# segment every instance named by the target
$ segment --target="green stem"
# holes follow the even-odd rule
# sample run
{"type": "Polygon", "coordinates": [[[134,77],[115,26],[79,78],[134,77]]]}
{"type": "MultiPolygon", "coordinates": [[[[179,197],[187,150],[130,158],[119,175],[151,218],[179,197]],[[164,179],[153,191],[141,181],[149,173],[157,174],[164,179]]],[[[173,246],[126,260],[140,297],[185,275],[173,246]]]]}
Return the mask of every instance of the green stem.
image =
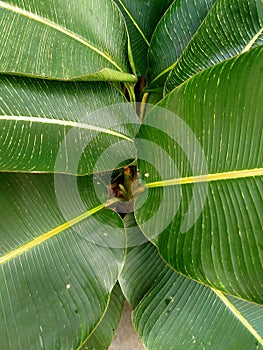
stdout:
{"type": "Polygon", "coordinates": [[[130,101],[133,105],[134,103],[134,107],[136,108],[136,104],[135,104],[136,100],[136,99],[134,91],[134,85],[132,84],[126,83],[125,85],[127,89],[129,96],[130,101]]]}

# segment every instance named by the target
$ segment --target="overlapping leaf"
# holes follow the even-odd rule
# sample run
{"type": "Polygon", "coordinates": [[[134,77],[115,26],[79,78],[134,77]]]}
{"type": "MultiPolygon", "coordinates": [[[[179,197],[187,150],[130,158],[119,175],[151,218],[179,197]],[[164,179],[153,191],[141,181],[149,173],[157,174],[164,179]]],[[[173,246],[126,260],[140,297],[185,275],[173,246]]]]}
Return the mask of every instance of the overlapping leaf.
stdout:
{"type": "Polygon", "coordinates": [[[0,235],[1,239],[0,254],[0,278],[1,284],[0,304],[0,328],[1,342],[6,349],[56,349],[67,349],[78,348],[86,339],[100,320],[107,306],[110,293],[116,282],[122,263],[126,241],[121,220],[114,212],[104,209],[94,192],[91,177],[81,177],[78,181],[79,192],[83,194],[81,203],[73,191],[72,176],[60,175],[54,180],[52,175],[1,174],[0,190],[1,210],[0,235]],[[59,200],[57,193],[59,186],[65,190],[63,206],[58,206],[59,200]],[[70,220],[67,216],[67,210],[72,215],[70,220]]]}
{"type": "Polygon", "coordinates": [[[171,93],[155,108],[147,116],[136,140],[138,151],[139,167],[149,192],[139,197],[136,203],[136,219],[144,233],[157,244],[163,258],[178,271],[197,280],[237,296],[263,303],[262,287],[263,262],[262,237],[263,188],[262,177],[263,173],[262,134],[263,127],[262,110],[262,78],[263,47],[259,47],[228,61],[220,64],[197,75],[171,93]]]}
{"type": "MultiPolygon", "coordinates": [[[[121,270],[126,242],[122,222],[116,212],[105,209],[111,173],[96,174],[101,171],[111,170],[137,156],[133,141],[138,129],[138,119],[120,90],[119,81],[135,82],[133,63],[124,20],[114,1],[53,0],[47,1],[0,1],[0,71],[8,74],[1,75],[0,90],[0,256],[0,339],[5,349],[74,349],[84,347],[107,348],[120,315],[122,298],[112,299],[113,304],[109,304],[109,297],[121,270]],[[15,77],[10,74],[61,80],[112,80],[114,84],[85,82],[73,83],[15,77]],[[50,172],[55,174],[21,174],[17,172],[50,172]],[[82,175],[96,173],[92,176],[69,176],[62,173],[82,175]],[[101,184],[106,175],[108,182],[101,184]]],[[[133,321],[147,348],[159,350],[175,346],[181,349],[222,348],[240,349],[245,344],[251,349],[263,349],[262,330],[262,306],[238,300],[210,287],[263,304],[262,195],[263,160],[262,77],[263,50],[255,47],[262,44],[262,27],[263,9],[261,0],[221,1],[204,0],[200,1],[175,0],[156,28],[150,47],[150,67],[148,73],[150,88],[163,87],[168,72],[172,70],[166,86],[167,91],[188,80],[173,91],[147,116],[136,140],[142,184],[146,183],[144,192],[136,201],[136,219],[144,233],[157,247],[163,259],[179,272],[192,278],[181,277],[160,259],[154,246],[147,242],[131,216],[126,217],[129,252],[119,281],[124,293],[135,310],[133,321]],[[207,286],[197,284],[192,279],[200,281],[207,286]],[[246,53],[226,61],[242,52],[246,53]]],[[[145,74],[147,49],[154,27],[170,2],[116,1],[126,20],[136,67],[140,74],[145,74]]]]}
{"type": "Polygon", "coordinates": [[[136,82],[136,77],[130,73],[128,58],[128,42],[125,24],[114,2],[110,0],[96,0],[92,1],[74,0],[68,0],[64,1],[54,0],[47,2],[28,0],[24,1],[18,0],[11,1],[0,1],[0,25],[1,29],[0,40],[1,51],[0,56],[0,72],[19,74],[38,77],[65,80],[111,80],[136,82]]]}
{"type": "Polygon", "coordinates": [[[211,10],[196,34],[189,43],[180,58],[174,64],[165,86],[167,92],[171,91],[175,86],[179,85],[190,77],[199,72],[218,63],[237,55],[263,43],[263,4],[261,0],[246,0],[238,1],[225,0],[221,1],[217,1],[215,5],[211,10]]]}
{"type": "Polygon", "coordinates": [[[138,120],[133,109],[126,101],[122,94],[106,83],[65,83],[24,78],[2,75],[0,83],[0,126],[1,130],[0,139],[0,169],[7,171],[63,172],[77,174],[86,174],[114,168],[119,163],[119,159],[134,158],[136,154],[133,144],[133,140],[138,124],[138,120]],[[98,163],[99,159],[106,150],[109,156],[103,158],[103,162],[98,163]],[[120,145],[117,155],[113,144],[120,145]]]}
{"type": "Polygon", "coordinates": [[[129,0],[115,0],[116,4],[118,5],[124,16],[126,21],[129,34],[131,42],[131,48],[136,69],[140,75],[145,75],[146,71],[148,67],[147,60],[147,56],[150,40],[152,36],[154,30],[158,22],[167,8],[174,0],[167,0],[159,1],[153,0],[147,1],[135,0],[137,1],[129,0]]]}
{"type": "Polygon", "coordinates": [[[118,284],[116,284],[111,294],[109,305],[104,316],[102,320],[94,332],[81,348],[83,350],[91,350],[89,349],[98,350],[107,350],[111,343],[120,320],[124,304],[124,297],[118,284]]]}
{"type": "MultiPolygon", "coordinates": [[[[186,349],[229,349],[236,350],[244,348],[255,349],[263,349],[262,331],[263,313],[262,306],[228,297],[220,292],[211,289],[179,275],[168,267],[158,255],[156,247],[149,243],[145,243],[129,250],[125,262],[124,268],[120,277],[120,284],[124,293],[135,310],[133,314],[133,323],[147,350],[186,349]]],[[[138,229],[134,228],[133,235],[138,236],[138,229]]]]}
{"type": "Polygon", "coordinates": [[[184,0],[180,1],[175,1],[161,20],[156,29],[152,39],[149,51],[149,64],[151,68],[149,71],[149,78],[150,88],[162,87],[170,71],[170,74],[166,86],[166,92],[171,91],[175,86],[179,85],[193,75],[205,69],[236,55],[262,43],[263,7],[261,0],[245,0],[237,1],[225,0],[221,1],[209,0],[204,0],[197,2],[184,0]]]}
{"type": "Polygon", "coordinates": [[[150,68],[148,74],[148,79],[151,87],[158,87],[163,85],[172,66],[180,57],[200,26],[203,22],[209,11],[217,0],[202,0],[198,2],[188,1],[190,0],[181,0],[179,1],[174,1],[168,10],[162,18],[156,28],[150,44],[149,53],[149,64],[150,68]]]}

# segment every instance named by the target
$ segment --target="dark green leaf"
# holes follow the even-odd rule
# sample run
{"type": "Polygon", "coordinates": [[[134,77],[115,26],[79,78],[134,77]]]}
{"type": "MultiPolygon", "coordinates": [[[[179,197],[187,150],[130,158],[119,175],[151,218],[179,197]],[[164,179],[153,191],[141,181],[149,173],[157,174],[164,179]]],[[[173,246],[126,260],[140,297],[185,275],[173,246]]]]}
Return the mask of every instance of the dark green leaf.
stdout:
{"type": "Polygon", "coordinates": [[[241,53],[243,53],[258,45],[263,45],[263,4],[262,0],[242,0],[238,1],[226,0],[221,1],[217,1],[215,5],[211,10],[195,35],[191,40],[181,56],[173,65],[166,84],[166,92],[170,91],[175,87],[197,73],[207,68],[241,53]]]}
{"type": "Polygon", "coordinates": [[[148,79],[151,87],[156,87],[163,86],[169,72],[182,54],[193,38],[195,36],[198,29],[203,23],[208,13],[216,2],[216,0],[199,0],[198,2],[190,0],[178,0],[173,2],[173,3],[158,24],[153,35],[149,50],[149,64],[150,68],[148,74],[148,79]]]}
{"type": "Polygon", "coordinates": [[[126,241],[120,218],[114,212],[104,209],[91,186],[93,180],[89,177],[81,177],[78,181],[79,192],[84,194],[85,201],[81,203],[74,193],[72,185],[73,176],[57,175],[55,182],[52,175],[1,174],[0,191],[0,210],[1,214],[0,231],[0,283],[1,287],[0,302],[0,337],[5,349],[75,349],[82,344],[100,321],[106,309],[111,291],[115,284],[122,266],[126,241]],[[64,187],[63,207],[59,199],[57,191],[64,187]]]}
{"type": "Polygon", "coordinates": [[[135,207],[136,220],[143,232],[157,245],[161,255],[175,270],[201,282],[237,296],[263,304],[262,288],[263,264],[262,233],[263,191],[263,139],[262,135],[263,125],[262,113],[263,47],[257,47],[246,53],[220,64],[197,75],[171,93],[147,115],[135,143],[138,149],[139,166],[147,191],[136,200],[135,207]]]}
{"type": "Polygon", "coordinates": [[[107,350],[110,345],[112,340],[114,336],[120,320],[124,304],[124,297],[118,284],[116,284],[111,294],[110,301],[105,314],[102,319],[100,323],[91,336],[80,349],[85,350],[107,350]]]}
{"type": "Polygon", "coordinates": [[[140,0],[114,0],[119,7],[122,12],[124,16],[126,21],[131,42],[131,49],[133,56],[135,67],[139,74],[144,76],[148,67],[147,60],[147,55],[150,42],[153,32],[158,22],[166,10],[173,1],[174,0],[161,0],[163,1],[153,0],[148,1],[140,0]]]}
{"type": "MultiPolygon", "coordinates": [[[[120,277],[120,284],[125,294],[135,309],[133,313],[133,323],[147,350],[155,350],[178,349],[186,350],[193,349],[229,349],[233,350],[246,349],[263,349],[262,329],[263,315],[263,307],[255,304],[227,297],[220,292],[211,289],[179,275],[168,267],[157,254],[157,249],[149,243],[130,249],[126,258],[124,268],[120,277]]],[[[138,235],[135,230],[133,234],[138,235]]]]}

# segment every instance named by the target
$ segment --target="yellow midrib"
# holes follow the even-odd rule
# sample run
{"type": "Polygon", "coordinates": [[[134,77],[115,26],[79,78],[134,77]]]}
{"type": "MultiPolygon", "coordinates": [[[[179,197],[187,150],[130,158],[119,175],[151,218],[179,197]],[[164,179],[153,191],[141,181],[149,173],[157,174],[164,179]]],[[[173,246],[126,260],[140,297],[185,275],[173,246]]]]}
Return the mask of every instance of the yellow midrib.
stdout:
{"type": "Polygon", "coordinates": [[[98,206],[62,224],[36,238],[6,254],[0,257],[0,265],[5,263],[10,260],[20,255],[37,246],[47,240],[53,237],[85,219],[102,209],[105,208],[105,204],[102,204],[98,206]]]}
{"type": "Polygon", "coordinates": [[[212,289],[214,292],[222,301],[227,307],[234,315],[244,326],[254,337],[262,346],[263,344],[263,340],[261,336],[260,335],[247,320],[231,302],[222,292],[213,288],[212,289]]]}
{"type": "Polygon", "coordinates": [[[77,41],[82,44],[91,49],[107,60],[112,64],[121,72],[123,72],[123,71],[119,66],[112,58],[96,47],[76,34],[76,33],[72,32],[64,27],[48,19],[40,16],[36,14],[23,9],[12,5],[2,1],[0,1],[0,7],[18,14],[45,25],[58,31],[77,41]]]}
{"type": "Polygon", "coordinates": [[[259,176],[263,176],[263,168],[257,168],[253,169],[241,170],[218,173],[210,174],[181,178],[177,178],[166,180],[160,181],[144,184],[144,188],[151,188],[171,186],[187,184],[207,182],[227,180],[259,176]]]}
{"type": "Polygon", "coordinates": [[[119,2],[130,19],[131,21],[138,31],[149,48],[150,44],[149,41],[147,39],[142,30],[139,26],[138,24],[132,16],[128,9],[127,8],[123,3],[121,0],[119,0],[119,2]]]}

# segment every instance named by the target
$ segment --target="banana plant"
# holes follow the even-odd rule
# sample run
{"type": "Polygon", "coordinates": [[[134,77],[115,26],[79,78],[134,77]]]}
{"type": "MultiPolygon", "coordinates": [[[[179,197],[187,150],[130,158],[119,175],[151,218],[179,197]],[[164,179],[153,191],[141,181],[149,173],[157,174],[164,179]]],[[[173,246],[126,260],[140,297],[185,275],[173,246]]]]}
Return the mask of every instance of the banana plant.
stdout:
{"type": "Polygon", "coordinates": [[[45,349],[108,349],[116,332],[125,300],[131,304],[133,324],[145,348],[151,350],[188,349],[263,349],[263,26],[263,0],[167,0],[163,1],[119,0],[46,0],[0,1],[0,313],[0,347],[6,350],[45,349]]]}

